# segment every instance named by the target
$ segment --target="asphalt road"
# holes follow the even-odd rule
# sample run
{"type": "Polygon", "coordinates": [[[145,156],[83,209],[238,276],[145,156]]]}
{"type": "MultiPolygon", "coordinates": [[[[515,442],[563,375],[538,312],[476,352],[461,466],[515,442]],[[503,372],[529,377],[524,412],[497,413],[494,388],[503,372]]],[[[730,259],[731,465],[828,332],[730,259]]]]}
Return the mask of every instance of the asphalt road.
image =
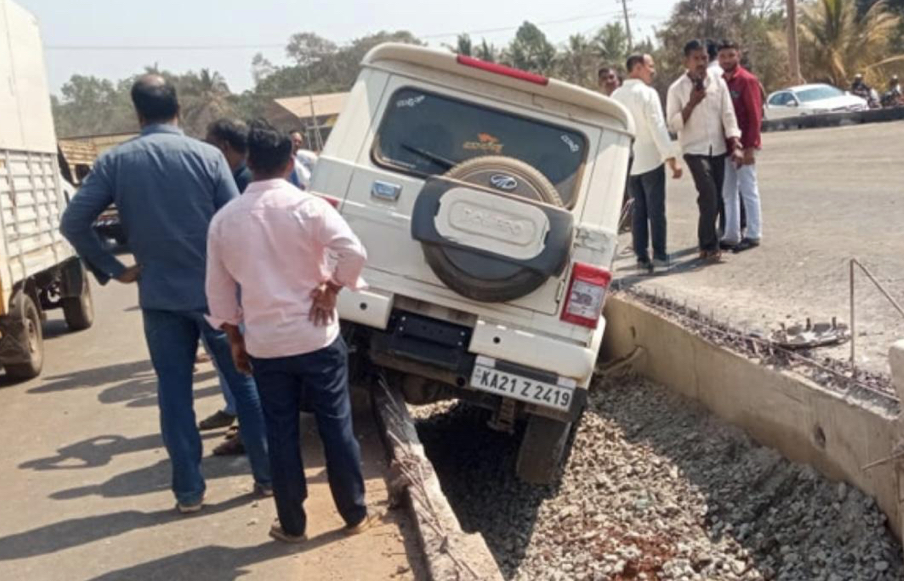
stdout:
{"type": "MultiPolygon", "coordinates": [[[[764,134],[764,147],[757,163],[764,218],[764,236],[761,248],[735,255],[727,254],[723,264],[703,267],[696,259],[696,194],[688,171],[680,181],[668,181],[669,249],[676,267],[664,276],[639,277],[633,267],[633,257],[624,255],[618,262],[618,274],[624,285],[634,285],[672,297],[743,328],[768,331],[779,327],[780,322],[830,321],[833,316],[842,322],[850,321],[849,260],[854,257],[863,262],[898,301],[904,302],[904,122],[764,134]]],[[[863,275],[856,275],[857,366],[888,373],[887,350],[894,340],[904,338],[904,320],[863,275]]],[[[849,358],[850,345],[819,350],[827,356],[849,358]]],[[[630,245],[630,237],[622,236],[622,247],[630,245]]]]}
{"type": "MultiPolygon", "coordinates": [[[[346,538],[330,496],[315,426],[308,422],[303,438],[310,497],[306,505],[309,517],[308,543],[296,548],[271,541],[266,534],[276,514],[272,499],[255,499],[246,457],[211,457],[210,450],[220,441],[223,431],[206,434],[203,468],[208,486],[205,510],[188,518],[176,514],[170,487],[169,465],[159,434],[155,379],[143,338],[135,288],[114,284],[93,290],[98,317],[93,329],[69,335],[59,313],[51,313],[45,328],[47,338],[44,374],[38,379],[13,386],[0,381],[0,536],[0,580],[211,580],[253,579],[358,580],[412,579],[406,554],[414,545],[404,513],[393,510],[380,526],[358,537],[346,538]]],[[[355,423],[363,451],[369,504],[385,512],[386,492],[383,477],[385,458],[374,424],[365,416],[355,423]]],[[[201,364],[195,376],[195,411],[201,419],[223,404],[211,364],[201,364]]]]}

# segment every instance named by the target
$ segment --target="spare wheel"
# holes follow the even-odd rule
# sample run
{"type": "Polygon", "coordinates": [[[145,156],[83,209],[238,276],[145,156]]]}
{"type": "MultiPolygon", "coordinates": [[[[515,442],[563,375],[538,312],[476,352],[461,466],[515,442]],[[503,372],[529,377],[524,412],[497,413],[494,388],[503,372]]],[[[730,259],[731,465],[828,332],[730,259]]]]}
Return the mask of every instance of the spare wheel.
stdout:
{"type": "MultiPolygon", "coordinates": [[[[454,244],[429,242],[422,239],[422,247],[427,262],[438,278],[451,289],[464,297],[483,302],[507,302],[524,296],[541,287],[551,274],[533,267],[528,261],[511,260],[474,248],[467,248],[454,244]]],[[[503,156],[485,156],[472,159],[455,166],[442,176],[450,181],[468,183],[516,197],[557,208],[557,214],[568,214],[567,232],[555,232],[556,236],[549,236],[545,242],[557,247],[543,249],[557,255],[555,261],[561,271],[570,255],[573,228],[571,218],[554,186],[540,171],[521,161],[503,156]]]]}

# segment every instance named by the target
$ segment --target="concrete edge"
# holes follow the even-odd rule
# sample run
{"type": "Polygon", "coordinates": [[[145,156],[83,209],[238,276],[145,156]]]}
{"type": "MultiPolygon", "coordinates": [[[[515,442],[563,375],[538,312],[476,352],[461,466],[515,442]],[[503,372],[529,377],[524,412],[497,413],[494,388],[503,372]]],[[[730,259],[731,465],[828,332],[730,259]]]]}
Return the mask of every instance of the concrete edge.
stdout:
{"type": "Polygon", "coordinates": [[[464,581],[473,579],[480,581],[503,581],[503,577],[493,556],[481,535],[465,533],[441,489],[439,481],[431,463],[427,458],[402,395],[395,389],[387,389],[377,386],[373,395],[375,415],[383,433],[392,458],[390,490],[391,495],[404,494],[407,506],[416,525],[416,531],[430,579],[436,581],[464,581]]]}
{"type": "Polygon", "coordinates": [[[899,399],[904,402],[904,340],[900,340],[893,344],[889,351],[889,362],[891,370],[892,379],[896,389],[899,399]]]}
{"type": "Polygon", "coordinates": [[[764,120],[762,124],[762,132],[769,132],[839,126],[894,121],[904,119],[904,107],[895,107],[897,108],[877,109],[857,112],[822,114],[801,116],[770,120],[764,120]]]}
{"type": "MultiPolygon", "coordinates": [[[[794,373],[773,369],[710,342],[642,304],[623,295],[608,297],[605,310],[608,323],[602,353],[612,359],[626,357],[642,348],[642,354],[632,363],[639,373],[703,405],[722,419],[742,429],[758,442],[775,449],[792,461],[810,465],[829,478],[847,482],[874,498],[900,540],[904,515],[899,474],[899,463],[893,459],[904,434],[895,413],[878,405],[860,401],[820,386],[794,373]]],[[[896,378],[899,393],[904,392],[904,342],[900,342],[895,357],[900,375],[896,378]]]]}

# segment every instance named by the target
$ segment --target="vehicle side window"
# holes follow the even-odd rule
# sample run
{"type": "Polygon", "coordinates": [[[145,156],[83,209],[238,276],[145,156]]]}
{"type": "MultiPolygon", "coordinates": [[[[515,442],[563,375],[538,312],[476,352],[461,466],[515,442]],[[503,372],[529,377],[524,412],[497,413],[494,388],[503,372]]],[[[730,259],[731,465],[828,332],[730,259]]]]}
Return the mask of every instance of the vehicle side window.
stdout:
{"type": "Polygon", "coordinates": [[[587,139],[582,133],[534,119],[413,88],[401,88],[390,97],[374,143],[372,157],[378,165],[397,171],[423,176],[443,174],[453,167],[475,157],[491,155],[506,156],[526,162],[544,174],[556,188],[565,206],[571,208],[576,200],[576,193],[588,148],[587,139]]]}
{"type": "Polygon", "coordinates": [[[770,99],[769,104],[776,106],[786,106],[791,100],[791,93],[787,92],[782,92],[775,95],[770,99]]]}

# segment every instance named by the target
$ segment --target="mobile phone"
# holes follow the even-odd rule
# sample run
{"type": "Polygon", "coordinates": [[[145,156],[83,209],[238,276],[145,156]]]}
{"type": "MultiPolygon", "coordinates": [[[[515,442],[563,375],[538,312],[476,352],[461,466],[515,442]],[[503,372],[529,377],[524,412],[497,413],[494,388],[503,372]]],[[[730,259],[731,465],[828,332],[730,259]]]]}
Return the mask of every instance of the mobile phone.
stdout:
{"type": "Polygon", "coordinates": [[[702,78],[697,78],[694,80],[694,84],[695,90],[700,91],[704,89],[704,82],[702,78]]]}

